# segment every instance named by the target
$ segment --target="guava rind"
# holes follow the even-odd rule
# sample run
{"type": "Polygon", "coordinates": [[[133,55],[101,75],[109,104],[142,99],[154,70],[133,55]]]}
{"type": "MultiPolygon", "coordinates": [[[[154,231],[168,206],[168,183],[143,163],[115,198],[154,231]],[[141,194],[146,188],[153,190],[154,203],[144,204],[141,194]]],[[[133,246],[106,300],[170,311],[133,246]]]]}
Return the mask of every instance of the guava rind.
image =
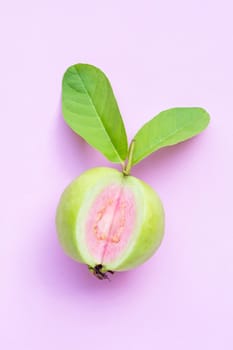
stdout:
{"type": "Polygon", "coordinates": [[[142,212],[142,216],[140,229],[135,241],[132,245],[129,253],[119,265],[111,264],[107,267],[115,271],[119,271],[128,270],[134,268],[143,263],[147,260],[153,255],[160,245],[163,238],[164,232],[164,223],[165,215],[161,200],[154,190],[150,186],[144,182],[132,176],[130,176],[127,180],[131,183],[132,187],[139,189],[142,193],[140,202],[138,203],[139,207],[142,212]]]}
{"type": "Polygon", "coordinates": [[[152,188],[144,182],[132,176],[125,176],[115,169],[103,167],[90,169],[77,178],[66,188],[61,197],[57,210],[56,223],[59,240],[66,253],[74,259],[80,262],[93,266],[97,263],[89,254],[84,254],[83,249],[78,242],[77,237],[77,221],[82,210],[80,210],[85,202],[87,193],[90,194],[90,190],[100,183],[102,187],[109,184],[112,180],[131,188],[136,198],[140,226],[133,242],[126,250],[124,254],[117,260],[103,267],[103,270],[108,270],[121,271],[131,269],[143,263],[152,256],[160,244],[163,236],[164,228],[164,212],[162,204],[158,196],[152,188]]]}

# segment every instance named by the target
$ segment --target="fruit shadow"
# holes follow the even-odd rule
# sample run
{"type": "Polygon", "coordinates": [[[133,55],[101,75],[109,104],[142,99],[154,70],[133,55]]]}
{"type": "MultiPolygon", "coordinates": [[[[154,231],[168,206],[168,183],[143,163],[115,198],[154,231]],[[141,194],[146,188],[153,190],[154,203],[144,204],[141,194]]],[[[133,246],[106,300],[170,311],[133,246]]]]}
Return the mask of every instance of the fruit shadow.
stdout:
{"type": "Polygon", "coordinates": [[[54,222],[54,213],[49,213],[44,232],[41,226],[40,230],[45,233],[40,242],[39,251],[44,253],[41,253],[37,265],[39,265],[40,285],[42,284],[46,291],[53,296],[62,298],[67,297],[73,297],[82,296],[86,298],[88,296],[98,298],[102,300],[104,297],[109,296],[116,298],[126,290],[133,287],[134,289],[138,283],[140,271],[138,271],[144,267],[134,270],[125,272],[110,274],[109,276],[109,280],[99,280],[92,274],[91,274],[86,265],[78,263],[65,254],[60,245],[57,238],[54,222]]]}

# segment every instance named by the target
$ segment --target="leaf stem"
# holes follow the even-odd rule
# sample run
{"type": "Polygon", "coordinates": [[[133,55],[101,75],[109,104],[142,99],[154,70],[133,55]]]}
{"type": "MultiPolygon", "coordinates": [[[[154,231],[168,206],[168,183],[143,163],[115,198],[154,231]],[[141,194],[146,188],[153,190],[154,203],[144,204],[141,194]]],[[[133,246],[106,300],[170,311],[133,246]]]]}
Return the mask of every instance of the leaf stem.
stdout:
{"type": "Polygon", "coordinates": [[[126,161],[124,165],[123,172],[123,173],[125,176],[129,176],[130,175],[131,167],[132,169],[133,154],[135,146],[135,139],[133,139],[130,144],[128,152],[128,156],[126,161]]]}

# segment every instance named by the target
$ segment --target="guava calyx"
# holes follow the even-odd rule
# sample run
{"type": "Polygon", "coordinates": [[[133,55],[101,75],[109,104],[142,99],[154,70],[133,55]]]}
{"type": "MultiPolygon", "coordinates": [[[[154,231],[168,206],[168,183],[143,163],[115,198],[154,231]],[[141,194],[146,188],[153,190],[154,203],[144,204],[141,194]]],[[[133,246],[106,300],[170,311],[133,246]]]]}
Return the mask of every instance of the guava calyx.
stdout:
{"type": "Polygon", "coordinates": [[[101,280],[108,279],[106,280],[110,280],[108,273],[109,274],[114,274],[114,271],[108,270],[107,271],[105,270],[103,265],[102,264],[98,264],[93,267],[92,266],[88,266],[89,271],[97,278],[101,280]]]}

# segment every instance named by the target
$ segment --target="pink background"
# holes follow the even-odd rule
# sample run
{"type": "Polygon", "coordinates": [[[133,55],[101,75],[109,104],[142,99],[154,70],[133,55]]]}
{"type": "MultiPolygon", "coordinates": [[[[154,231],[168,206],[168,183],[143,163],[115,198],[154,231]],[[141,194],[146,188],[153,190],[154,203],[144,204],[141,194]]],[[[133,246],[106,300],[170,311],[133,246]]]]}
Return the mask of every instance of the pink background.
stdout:
{"type": "Polygon", "coordinates": [[[232,0],[219,0],[97,1],[22,1],[1,1],[0,18],[0,62],[1,130],[0,144],[1,160],[1,200],[0,323],[0,349],[72,349],[186,349],[233,349],[233,212],[232,207],[233,185],[233,43],[232,0]],[[212,118],[210,127],[197,138],[172,148],[158,152],[134,168],[133,174],[148,182],[159,192],[164,204],[167,218],[165,239],[157,254],[148,262],[134,271],[115,275],[111,283],[98,281],[88,274],[86,267],[76,263],[65,256],[57,241],[54,222],[55,211],[61,192],[70,181],[84,170],[94,166],[111,165],[100,155],[83,142],[62,121],[60,100],[62,74],[68,66],[79,62],[87,62],[101,67],[110,78],[131,138],[140,126],[160,111],[175,106],[202,106],[208,110],[212,118]]]}

